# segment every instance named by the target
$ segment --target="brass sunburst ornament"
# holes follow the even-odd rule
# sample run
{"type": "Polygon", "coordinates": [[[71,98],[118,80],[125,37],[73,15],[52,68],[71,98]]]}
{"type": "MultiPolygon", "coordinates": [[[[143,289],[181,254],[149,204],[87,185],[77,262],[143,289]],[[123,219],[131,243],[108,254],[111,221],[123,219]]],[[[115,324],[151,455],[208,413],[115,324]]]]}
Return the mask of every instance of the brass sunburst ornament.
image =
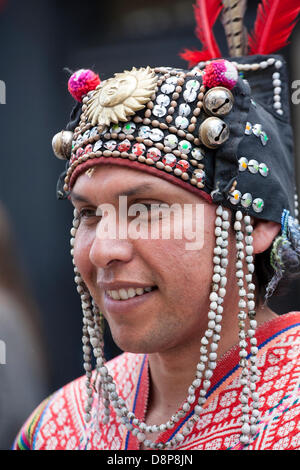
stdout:
{"type": "Polygon", "coordinates": [[[116,73],[113,78],[103,81],[87,102],[86,116],[93,126],[107,126],[113,123],[117,123],[120,121],[126,122],[129,116],[133,115],[139,110],[143,109],[155,91],[156,83],[158,78],[154,71],[149,67],[136,69],[135,67],[130,71],[125,71],[122,73],[116,73]]]}

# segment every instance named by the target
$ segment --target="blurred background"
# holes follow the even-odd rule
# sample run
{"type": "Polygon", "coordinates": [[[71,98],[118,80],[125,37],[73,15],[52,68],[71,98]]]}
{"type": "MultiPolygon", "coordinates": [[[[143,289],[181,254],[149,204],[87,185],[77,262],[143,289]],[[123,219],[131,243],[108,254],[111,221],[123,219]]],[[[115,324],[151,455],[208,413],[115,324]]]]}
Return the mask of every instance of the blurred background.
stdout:
{"type": "MultiPolygon", "coordinates": [[[[168,65],[182,67],[187,65],[178,55],[185,48],[202,49],[194,33],[195,25],[191,0],[116,0],[112,2],[65,0],[0,0],[0,79],[6,84],[6,104],[0,104],[1,144],[0,199],[3,206],[0,212],[0,284],[0,339],[6,342],[6,365],[0,365],[0,449],[8,448],[23,421],[40,401],[56,389],[82,374],[81,345],[81,315],[80,300],[76,291],[70,254],[69,234],[72,218],[72,209],[69,202],[56,200],[56,184],[58,176],[63,170],[63,163],[53,156],[51,145],[53,135],[65,127],[74,101],[67,91],[68,75],[64,69],[94,68],[103,80],[130,67],[168,65]]],[[[300,63],[297,52],[300,46],[300,29],[298,25],[292,36],[292,45],[281,51],[290,65],[290,83],[300,78],[300,63]]],[[[299,284],[295,284],[287,297],[272,300],[271,307],[279,313],[300,309],[299,284]]],[[[300,143],[300,133],[295,123],[300,121],[300,104],[291,106],[298,155],[300,143]]],[[[252,30],[258,2],[251,0],[248,4],[246,24],[252,30]]],[[[217,24],[215,32],[223,54],[227,54],[222,25],[217,24]]],[[[106,353],[109,358],[118,353],[107,332],[106,353]]],[[[297,163],[298,183],[300,168],[297,163]]]]}

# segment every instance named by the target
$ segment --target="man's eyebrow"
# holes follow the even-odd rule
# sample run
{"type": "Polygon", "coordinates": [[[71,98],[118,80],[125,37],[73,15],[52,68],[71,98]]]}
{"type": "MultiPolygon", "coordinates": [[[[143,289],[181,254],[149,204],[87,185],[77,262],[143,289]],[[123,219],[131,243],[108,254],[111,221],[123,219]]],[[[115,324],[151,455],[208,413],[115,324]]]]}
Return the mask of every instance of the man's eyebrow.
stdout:
{"type": "Polygon", "coordinates": [[[80,202],[84,202],[91,203],[91,201],[89,199],[82,195],[73,191],[71,191],[69,195],[72,201],[80,202]]]}
{"type": "MultiPolygon", "coordinates": [[[[143,193],[146,191],[153,189],[153,185],[149,183],[143,183],[136,186],[132,187],[120,192],[115,194],[115,198],[117,198],[120,196],[135,196],[143,193]]],[[[86,197],[72,190],[70,193],[70,197],[72,201],[80,202],[84,202],[91,203],[91,201],[86,197]]]]}
{"type": "Polygon", "coordinates": [[[116,194],[116,196],[135,196],[140,194],[148,190],[149,190],[153,189],[153,185],[149,183],[143,183],[141,184],[128,189],[116,194]]]}

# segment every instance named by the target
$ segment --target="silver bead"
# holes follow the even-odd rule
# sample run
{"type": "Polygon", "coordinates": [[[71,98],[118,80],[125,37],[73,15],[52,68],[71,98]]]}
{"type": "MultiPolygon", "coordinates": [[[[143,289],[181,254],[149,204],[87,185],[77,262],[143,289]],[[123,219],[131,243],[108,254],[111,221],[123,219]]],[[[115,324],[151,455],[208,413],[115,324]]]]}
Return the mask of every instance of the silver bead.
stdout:
{"type": "Polygon", "coordinates": [[[64,130],[55,135],[52,140],[52,146],[55,156],[60,159],[66,160],[70,159],[71,156],[72,148],[73,132],[64,130]]]}

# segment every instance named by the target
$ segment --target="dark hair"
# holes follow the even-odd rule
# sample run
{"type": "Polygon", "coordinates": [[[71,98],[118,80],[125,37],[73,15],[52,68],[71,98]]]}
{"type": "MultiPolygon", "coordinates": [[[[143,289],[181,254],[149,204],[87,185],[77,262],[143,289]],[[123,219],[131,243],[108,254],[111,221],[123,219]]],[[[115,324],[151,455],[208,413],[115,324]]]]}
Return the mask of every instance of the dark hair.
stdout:
{"type": "Polygon", "coordinates": [[[291,282],[300,278],[300,232],[298,228],[293,230],[293,234],[286,238],[279,236],[275,239],[270,247],[266,251],[255,256],[255,270],[257,283],[258,295],[260,300],[267,300],[272,296],[280,297],[287,294],[291,287],[291,282]],[[275,255],[276,262],[271,264],[272,250],[275,255]]]}

